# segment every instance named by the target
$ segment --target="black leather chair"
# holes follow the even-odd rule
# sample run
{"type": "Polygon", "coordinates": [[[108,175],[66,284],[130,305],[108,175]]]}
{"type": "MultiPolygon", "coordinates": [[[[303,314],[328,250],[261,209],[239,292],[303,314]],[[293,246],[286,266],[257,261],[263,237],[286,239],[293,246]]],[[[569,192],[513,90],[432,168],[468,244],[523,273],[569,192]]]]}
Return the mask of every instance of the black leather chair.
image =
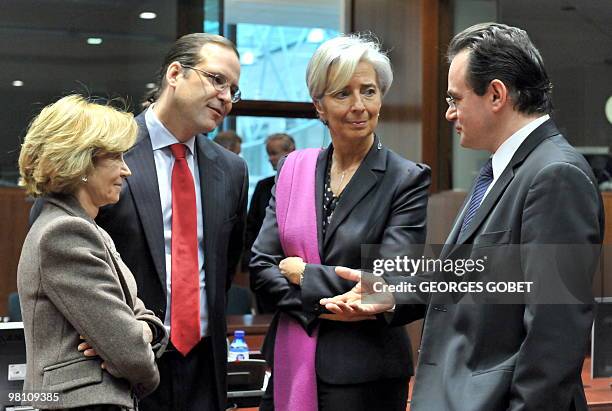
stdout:
{"type": "Polygon", "coordinates": [[[263,386],[268,364],[263,360],[256,359],[252,360],[244,360],[246,361],[229,362],[227,379],[228,385],[228,408],[237,407],[258,407],[265,391],[263,386]]]}

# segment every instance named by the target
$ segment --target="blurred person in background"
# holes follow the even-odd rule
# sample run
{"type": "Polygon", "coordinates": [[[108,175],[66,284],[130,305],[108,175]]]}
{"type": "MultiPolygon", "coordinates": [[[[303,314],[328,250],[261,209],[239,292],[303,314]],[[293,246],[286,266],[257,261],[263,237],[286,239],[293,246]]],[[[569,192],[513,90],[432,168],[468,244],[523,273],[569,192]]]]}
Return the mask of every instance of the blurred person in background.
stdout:
{"type": "Polygon", "coordinates": [[[236,154],[240,154],[241,152],[242,138],[234,131],[232,130],[220,131],[214,138],[213,141],[228,150],[236,154]]]}
{"type": "MultiPolygon", "coordinates": [[[[248,212],[244,254],[243,255],[243,271],[247,271],[251,256],[251,248],[258,234],[263,222],[265,216],[265,212],[272,194],[272,189],[275,180],[275,176],[270,176],[259,181],[256,186],[252,195],[248,212]]],[[[286,155],[294,151],[296,147],[294,139],[288,134],[284,133],[276,133],[266,137],[265,146],[269,161],[274,171],[276,171],[279,160],[286,155]]]]}

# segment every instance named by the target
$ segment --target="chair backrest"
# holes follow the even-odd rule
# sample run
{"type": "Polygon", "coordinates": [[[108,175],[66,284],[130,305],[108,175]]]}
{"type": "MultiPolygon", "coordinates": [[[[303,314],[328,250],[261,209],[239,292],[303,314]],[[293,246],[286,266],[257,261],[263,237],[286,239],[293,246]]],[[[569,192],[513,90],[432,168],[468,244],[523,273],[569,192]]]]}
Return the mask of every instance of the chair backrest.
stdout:
{"type": "Polygon", "coordinates": [[[20,307],[19,296],[17,292],[10,293],[8,298],[9,318],[10,322],[22,322],[21,308],[20,307]]]}
{"type": "Polygon", "coordinates": [[[591,378],[607,378],[612,377],[612,332],[610,332],[612,328],[612,299],[603,297],[605,298],[597,298],[597,303],[595,306],[595,312],[591,342],[591,378]]]}
{"type": "Polygon", "coordinates": [[[228,292],[227,301],[227,315],[239,315],[252,314],[253,303],[251,294],[249,290],[243,287],[232,285],[228,292]]]}
{"type": "Polygon", "coordinates": [[[263,385],[267,365],[264,360],[243,360],[245,361],[228,362],[227,382],[228,382],[228,391],[237,391],[260,390],[263,385]]]}

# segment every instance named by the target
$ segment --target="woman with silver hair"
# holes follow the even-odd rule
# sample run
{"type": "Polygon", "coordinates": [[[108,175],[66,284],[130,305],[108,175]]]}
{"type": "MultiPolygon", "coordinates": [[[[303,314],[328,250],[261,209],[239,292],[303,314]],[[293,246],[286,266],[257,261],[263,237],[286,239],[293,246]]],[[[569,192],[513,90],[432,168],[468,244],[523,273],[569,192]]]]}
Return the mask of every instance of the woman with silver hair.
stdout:
{"type": "MultiPolygon", "coordinates": [[[[252,250],[251,284],[260,299],[277,310],[264,345],[264,355],[274,370],[261,410],[405,410],[409,379],[413,372],[410,341],[402,328],[387,328],[385,323],[374,318],[359,318],[355,321],[326,313],[318,303],[321,298],[346,292],[354,285],[339,278],[334,271],[335,266],[362,267],[361,245],[374,244],[404,250],[411,244],[423,244],[426,236],[427,191],[430,183],[430,172],[428,167],[408,161],[385,147],[375,133],[383,98],[392,83],[393,76],[389,60],[380,50],[379,44],[361,35],[347,35],[327,41],[313,55],[307,68],[307,84],[319,117],[329,130],[332,142],[326,149],[298,150],[288,155],[279,166],[276,183],[262,228],[252,250]]],[[[415,318],[422,314],[422,308],[415,308],[415,318]]]]}

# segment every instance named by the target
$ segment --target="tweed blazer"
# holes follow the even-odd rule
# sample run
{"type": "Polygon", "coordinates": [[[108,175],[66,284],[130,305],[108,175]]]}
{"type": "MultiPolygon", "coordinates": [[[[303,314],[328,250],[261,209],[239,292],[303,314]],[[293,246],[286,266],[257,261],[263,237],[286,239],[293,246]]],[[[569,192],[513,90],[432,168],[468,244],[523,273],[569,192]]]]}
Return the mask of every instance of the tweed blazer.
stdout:
{"type": "MultiPolygon", "coordinates": [[[[248,172],[246,162],[240,157],[210,140],[202,133],[196,136],[197,159],[200,179],[200,192],[204,233],[204,248],[205,288],[208,312],[208,331],[212,341],[212,355],[214,366],[216,397],[219,409],[225,409],[227,394],[227,334],[226,315],[227,295],[243,246],[248,190],[248,172]]],[[[135,118],[138,128],[138,137],[133,147],[124,154],[124,159],[133,174],[126,179],[118,202],[101,208],[95,222],[109,234],[127,266],[133,274],[137,284],[139,298],[161,319],[165,319],[167,308],[167,287],[163,219],[156,167],[149,133],[143,112],[135,118]]],[[[30,223],[37,219],[45,201],[36,200],[30,214],[30,223]]]]}
{"type": "Polygon", "coordinates": [[[112,404],[129,408],[135,406],[137,399],[153,391],[160,381],[154,351],[161,355],[167,341],[167,334],[162,323],[137,297],[136,283],[130,271],[122,261],[107,233],[99,228],[72,196],[52,195],[47,198],[41,213],[31,228],[25,240],[18,268],[18,289],[21,301],[26,343],[27,367],[24,390],[59,393],[57,402],[33,402],[34,407],[48,409],[77,407],[98,404],[112,404]],[[86,357],[77,350],[81,334],[99,355],[94,357],[86,357]],[[153,346],[144,340],[142,321],[146,321],[154,333],[153,346]],[[106,369],[100,368],[103,361],[106,369]]]}

